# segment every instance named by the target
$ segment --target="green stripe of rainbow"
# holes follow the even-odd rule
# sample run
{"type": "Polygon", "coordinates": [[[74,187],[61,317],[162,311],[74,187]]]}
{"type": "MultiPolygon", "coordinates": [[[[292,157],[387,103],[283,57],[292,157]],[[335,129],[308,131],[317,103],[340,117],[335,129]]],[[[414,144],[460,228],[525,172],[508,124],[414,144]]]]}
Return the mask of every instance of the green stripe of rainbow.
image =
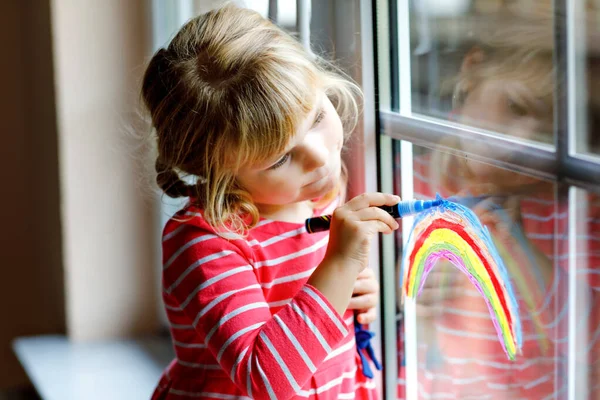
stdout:
{"type": "Polygon", "coordinates": [[[473,212],[460,204],[444,201],[441,206],[419,214],[415,221],[409,237],[402,262],[404,295],[413,298],[418,296],[429,273],[438,259],[445,258],[467,275],[479,292],[484,297],[501,344],[509,359],[514,360],[522,345],[521,325],[517,304],[506,269],[494,245],[487,229],[483,227],[473,212]]]}

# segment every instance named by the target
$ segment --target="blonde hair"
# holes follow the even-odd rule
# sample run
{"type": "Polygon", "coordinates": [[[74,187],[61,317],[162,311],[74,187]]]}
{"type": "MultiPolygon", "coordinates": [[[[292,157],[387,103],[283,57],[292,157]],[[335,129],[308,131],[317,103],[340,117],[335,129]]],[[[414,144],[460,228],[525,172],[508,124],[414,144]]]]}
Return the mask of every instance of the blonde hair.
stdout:
{"type": "Polygon", "coordinates": [[[498,29],[491,33],[482,34],[476,47],[482,54],[481,59],[468,68],[463,68],[453,79],[449,80],[448,85],[453,88],[453,107],[458,108],[466,92],[485,81],[498,80],[512,82],[517,85],[506,85],[506,90],[525,108],[537,115],[543,127],[537,140],[552,142],[552,127],[556,78],[553,56],[553,22],[551,18],[540,17],[522,20],[516,19],[514,24],[504,28],[498,29]],[[513,89],[519,85],[523,90],[518,92],[513,89]]]}
{"type": "Polygon", "coordinates": [[[166,48],[161,48],[152,58],[143,77],[142,96],[155,128],[158,154],[156,162],[157,184],[170,197],[189,197],[204,210],[205,218],[218,231],[243,235],[259,221],[259,213],[248,192],[236,182],[236,172],[242,167],[267,160],[282,152],[303,120],[314,106],[317,90],[323,90],[334,105],[343,122],[346,138],[356,124],[360,89],[331,64],[308,53],[296,39],[254,11],[232,5],[227,5],[194,18],[184,25],[166,48]],[[185,175],[196,179],[194,184],[187,184],[180,178],[185,175]]]}

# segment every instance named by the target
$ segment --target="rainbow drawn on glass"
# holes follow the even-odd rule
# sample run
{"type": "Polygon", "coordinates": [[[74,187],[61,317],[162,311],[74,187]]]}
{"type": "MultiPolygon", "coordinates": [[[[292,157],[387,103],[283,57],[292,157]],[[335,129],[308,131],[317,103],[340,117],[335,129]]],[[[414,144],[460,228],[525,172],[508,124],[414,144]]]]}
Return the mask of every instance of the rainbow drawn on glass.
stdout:
{"type": "Polygon", "coordinates": [[[437,198],[443,202],[440,206],[422,213],[416,218],[403,251],[401,270],[401,285],[405,297],[415,299],[422,290],[428,275],[440,259],[446,259],[467,276],[485,300],[501,346],[510,360],[515,360],[517,354],[521,354],[522,340],[522,329],[517,302],[508,272],[498,252],[488,229],[482,225],[475,213],[463,205],[443,199],[438,194],[437,198]]]}
{"type": "MultiPolygon", "coordinates": [[[[387,212],[395,218],[400,218],[418,213],[432,208],[442,204],[442,200],[437,199],[435,200],[414,200],[404,201],[392,206],[378,206],[387,212]]],[[[312,233],[320,232],[329,230],[332,217],[330,214],[316,217],[309,218],[305,221],[305,225],[307,232],[312,233]]]]}

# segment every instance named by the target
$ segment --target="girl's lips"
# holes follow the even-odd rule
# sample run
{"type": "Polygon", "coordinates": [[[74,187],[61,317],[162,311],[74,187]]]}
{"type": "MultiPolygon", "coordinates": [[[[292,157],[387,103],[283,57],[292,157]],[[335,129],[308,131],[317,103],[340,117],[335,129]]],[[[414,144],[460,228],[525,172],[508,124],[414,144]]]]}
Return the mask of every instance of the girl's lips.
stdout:
{"type": "Polygon", "coordinates": [[[327,170],[326,174],[325,174],[318,178],[314,180],[307,184],[303,185],[303,187],[306,187],[311,186],[317,183],[330,177],[331,177],[332,173],[337,169],[335,168],[333,169],[331,169],[327,170]]]}
{"type": "Polygon", "coordinates": [[[331,176],[331,172],[330,170],[327,174],[303,186],[307,187],[315,185],[325,180],[331,176]]]}

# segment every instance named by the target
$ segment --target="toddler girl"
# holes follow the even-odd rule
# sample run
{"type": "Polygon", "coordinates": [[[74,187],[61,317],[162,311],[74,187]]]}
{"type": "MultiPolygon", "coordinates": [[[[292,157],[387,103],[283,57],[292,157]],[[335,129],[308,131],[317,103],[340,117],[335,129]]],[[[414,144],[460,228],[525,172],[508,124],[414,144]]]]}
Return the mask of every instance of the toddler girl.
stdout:
{"type": "Polygon", "coordinates": [[[394,219],[376,206],[397,204],[399,197],[380,193],[362,194],[342,205],[345,181],[341,156],[344,141],[358,112],[356,97],[360,90],[323,61],[308,54],[296,40],[253,11],[229,5],[192,19],[180,30],[167,47],[159,50],[150,61],[144,76],[142,94],[156,132],[158,155],[156,162],[157,183],[171,197],[189,197],[189,203],[165,225],[163,240],[163,298],[177,357],[163,374],[153,399],[233,399],[241,398],[274,399],[307,398],[311,399],[374,398],[375,383],[366,377],[355,344],[353,315],[356,310],[359,324],[372,323],[378,294],[378,285],[367,265],[371,239],[377,232],[390,233],[399,227],[394,219]],[[308,235],[304,227],[305,219],[321,213],[334,213],[330,231],[308,235]]]}

